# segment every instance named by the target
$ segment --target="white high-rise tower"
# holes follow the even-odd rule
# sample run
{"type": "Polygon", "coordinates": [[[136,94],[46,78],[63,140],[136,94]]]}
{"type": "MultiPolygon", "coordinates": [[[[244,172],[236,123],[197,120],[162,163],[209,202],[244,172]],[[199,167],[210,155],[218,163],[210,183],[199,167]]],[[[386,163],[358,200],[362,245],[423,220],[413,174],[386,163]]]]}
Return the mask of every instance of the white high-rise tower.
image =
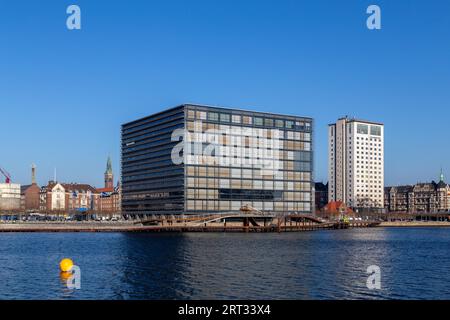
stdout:
{"type": "Polygon", "coordinates": [[[329,197],[330,201],[344,201],[349,207],[384,208],[384,125],[380,123],[346,118],[341,118],[335,123],[329,125],[328,139],[329,143],[328,151],[329,159],[328,171],[329,183],[329,197]]]}

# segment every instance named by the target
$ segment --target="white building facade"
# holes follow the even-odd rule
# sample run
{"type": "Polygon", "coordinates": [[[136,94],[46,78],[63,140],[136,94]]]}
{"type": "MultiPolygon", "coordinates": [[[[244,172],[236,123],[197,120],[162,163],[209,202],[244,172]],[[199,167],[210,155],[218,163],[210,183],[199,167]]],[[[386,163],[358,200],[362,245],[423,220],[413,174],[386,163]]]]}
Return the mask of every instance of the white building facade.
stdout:
{"type": "Polygon", "coordinates": [[[328,158],[329,197],[330,201],[343,201],[349,206],[355,208],[384,208],[384,124],[348,118],[341,118],[335,123],[329,125],[328,140],[328,158]]]}
{"type": "Polygon", "coordinates": [[[65,189],[61,184],[57,183],[51,190],[52,193],[51,198],[51,208],[49,209],[56,211],[64,211],[66,208],[66,193],[65,189]]]}
{"type": "Polygon", "coordinates": [[[0,183],[0,210],[19,210],[21,206],[21,185],[12,183],[0,183]]]}

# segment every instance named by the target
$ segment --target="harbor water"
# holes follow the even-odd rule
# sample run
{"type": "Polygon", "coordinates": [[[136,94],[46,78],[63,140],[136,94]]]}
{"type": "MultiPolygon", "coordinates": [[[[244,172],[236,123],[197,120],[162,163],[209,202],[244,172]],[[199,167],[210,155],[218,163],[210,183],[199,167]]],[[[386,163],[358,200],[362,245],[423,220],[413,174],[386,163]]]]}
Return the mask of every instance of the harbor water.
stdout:
{"type": "Polygon", "coordinates": [[[0,233],[0,299],[222,299],[450,299],[450,228],[371,228],[369,229],[331,230],[289,233],[190,233],[169,234],[121,233],[0,233]],[[71,258],[81,271],[81,289],[68,289],[64,278],[60,276],[58,262],[65,257],[71,258]],[[381,290],[371,290],[366,287],[368,266],[379,266],[381,271],[381,290]]]}

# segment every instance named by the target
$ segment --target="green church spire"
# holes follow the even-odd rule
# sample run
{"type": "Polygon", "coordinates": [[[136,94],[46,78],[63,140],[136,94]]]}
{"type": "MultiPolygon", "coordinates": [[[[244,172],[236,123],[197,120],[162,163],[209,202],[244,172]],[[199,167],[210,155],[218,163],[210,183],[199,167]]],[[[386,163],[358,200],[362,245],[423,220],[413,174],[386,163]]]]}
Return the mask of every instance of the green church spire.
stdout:
{"type": "Polygon", "coordinates": [[[109,155],[107,162],[107,166],[105,174],[112,174],[113,172],[112,166],[112,162],[110,157],[109,155]]]}

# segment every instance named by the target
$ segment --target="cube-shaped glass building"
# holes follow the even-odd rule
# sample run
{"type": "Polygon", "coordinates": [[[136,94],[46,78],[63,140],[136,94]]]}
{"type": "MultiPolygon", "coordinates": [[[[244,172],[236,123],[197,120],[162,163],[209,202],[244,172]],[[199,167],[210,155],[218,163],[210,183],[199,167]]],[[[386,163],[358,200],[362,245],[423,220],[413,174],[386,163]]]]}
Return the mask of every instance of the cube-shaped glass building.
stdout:
{"type": "Polygon", "coordinates": [[[200,105],[186,104],[122,125],[122,213],[130,216],[168,214],[204,214],[237,212],[244,207],[250,207],[266,213],[289,213],[312,214],[314,209],[313,182],[313,122],[311,118],[200,105]]]}

